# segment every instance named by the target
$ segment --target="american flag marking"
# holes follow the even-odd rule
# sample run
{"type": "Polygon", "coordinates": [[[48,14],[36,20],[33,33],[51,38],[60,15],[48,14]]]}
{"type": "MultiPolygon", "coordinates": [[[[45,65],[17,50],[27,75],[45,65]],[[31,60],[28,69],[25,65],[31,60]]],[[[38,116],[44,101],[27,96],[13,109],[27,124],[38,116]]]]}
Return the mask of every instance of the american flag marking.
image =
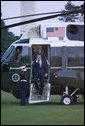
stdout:
{"type": "Polygon", "coordinates": [[[46,30],[46,37],[65,37],[65,27],[47,27],[46,30]]]}

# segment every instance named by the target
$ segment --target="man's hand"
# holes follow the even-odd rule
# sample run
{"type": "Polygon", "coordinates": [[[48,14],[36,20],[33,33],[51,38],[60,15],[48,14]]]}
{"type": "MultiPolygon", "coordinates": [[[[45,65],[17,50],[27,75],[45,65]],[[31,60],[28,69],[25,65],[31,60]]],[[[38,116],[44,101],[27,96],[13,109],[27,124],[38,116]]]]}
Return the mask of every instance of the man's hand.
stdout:
{"type": "Polygon", "coordinates": [[[49,76],[47,75],[49,74],[45,74],[45,77],[49,76]]]}
{"type": "Polygon", "coordinates": [[[47,65],[50,65],[49,61],[47,59],[47,65]]]}
{"type": "Polygon", "coordinates": [[[39,61],[37,57],[36,62],[37,64],[39,61]]]}

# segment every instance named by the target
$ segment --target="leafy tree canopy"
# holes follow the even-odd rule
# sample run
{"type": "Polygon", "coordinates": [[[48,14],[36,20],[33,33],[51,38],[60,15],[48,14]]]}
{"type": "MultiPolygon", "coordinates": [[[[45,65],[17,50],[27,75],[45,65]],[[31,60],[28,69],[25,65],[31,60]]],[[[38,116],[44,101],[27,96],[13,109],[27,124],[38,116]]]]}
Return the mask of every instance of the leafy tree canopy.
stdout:
{"type": "MultiPolygon", "coordinates": [[[[3,55],[10,45],[11,44],[16,40],[20,39],[20,37],[19,36],[15,36],[13,33],[8,31],[8,29],[2,29],[1,32],[1,57],[3,55]]],[[[5,26],[5,23],[2,19],[1,22],[1,27],[5,26]]]]}
{"type": "MultiPolygon", "coordinates": [[[[74,22],[79,19],[79,14],[72,14],[64,16],[63,16],[59,18],[58,19],[65,22],[74,22]]],[[[69,0],[65,6],[65,10],[62,10],[62,12],[68,11],[77,10],[81,8],[83,9],[84,7],[84,5],[79,6],[75,6],[74,3],[73,5],[71,1],[70,2],[69,0]]]]}

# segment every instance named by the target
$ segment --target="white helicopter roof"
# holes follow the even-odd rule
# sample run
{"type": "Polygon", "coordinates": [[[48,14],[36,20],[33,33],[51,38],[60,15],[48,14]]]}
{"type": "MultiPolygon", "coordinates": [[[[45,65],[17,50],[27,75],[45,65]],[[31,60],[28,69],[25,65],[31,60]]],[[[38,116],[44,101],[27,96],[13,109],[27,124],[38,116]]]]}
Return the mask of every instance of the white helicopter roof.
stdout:
{"type": "Polygon", "coordinates": [[[35,35],[36,33],[34,32],[36,32],[38,27],[40,27],[40,30],[39,28],[42,38],[46,38],[45,33],[46,35],[46,28],[49,27],[66,27],[68,25],[73,25],[71,24],[76,25],[84,25],[84,22],[64,22],[58,21],[60,22],[50,23],[46,23],[36,24],[35,27],[32,27],[30,29],[28,28],[29,29],[25,31],[22,36],[21,39],[25,39],[32,38],[34,37],[33,36],[35,36],[34,39],[35,37],[36,39],[36,35],[35,35]],[[34,28],[34,30],[32,29],[34,28]],[[35,30],[35,28],[36,28],[36,29],[35,30]]]}
{"type": "MultiPolygon", "coordinates": [[[[33,45],[51,45],[49,46],[54,47],[69,46],[67,47],[73,46],[71,47],[76,46],[84,46],[84,42],[83,41],[73,40],[69,40],[66,35],[66,30],[65,32],[65,37],[64,35],[63,39],[59,39],[59,37],[52,37],[48,38],[44,37],[41,35],[41,37],[37,37],[31,38],[27,39],[29,38],[25,38],[25,41],[22,37],[19,41],[14,42],[13,45],[19,44],[21,46],[26,46],[24,45],[28,46],[27,45],[30,47],[33,45]],[[27,41],[28,39],[28,43],[27,41]]],[[[46,33],[46,27],[61,27],[59,26],[63,27],[67,27],[66,26],[71,24],[78,25],[84,25],[84,22],[65,22],[61,23],[63,22],[60,22],[56,23],[43,24],[39,25],[41,26],[41,34],[42,32],[44,36],[46,33]]]]}
{"type": "Polygon", "coordinates": [[[44,27],[51,26],[66,26],[71,24],[78,25],[84,25],[84,22],[56,22],[54,23],[45,23],[43,24],[42,22],[41,26],[46,26],[44,27]]]}
{"type": "Polygon", "coordinates": [[[30,41],[29,45],[31,46],[34,45],[50,45],[51,47],[55,47],[68,46],[73,46],[71,47],[76,46],[84,46],[84,42],[80,41],[69,41],[71,40],[63,41],[54,41],[56,40],[52,41],[47,39],[37,38],[34,38],[30,39],[30,41]]]}
{"type": "MultiPolygon", "coordinates": [[[[58,41],[54,40],[52,41],[47,39],[39,38],[32,38],[28,40],[28,43],[23,42],[25,43],[21,42],[19,44],[19,40],[13,43],[12,45],[17,46],[27,46],[31,47],[33,45],[50,45],[51,47],[55,47],[68,46],[68,47],[73,46],[71,47],[76,46],[84,46],[84,42],[80,41],[73,41],[69,40],[65,41],[64,40],[62,41],[58,41]],[[17,42],[18,42],[18,43],[17,44],[17,42]]],[[[22,41],[21,39],[20,41],[22,41]]],[[[23,41],[24,41],[24,40],[23,39],[23,41]]]]}

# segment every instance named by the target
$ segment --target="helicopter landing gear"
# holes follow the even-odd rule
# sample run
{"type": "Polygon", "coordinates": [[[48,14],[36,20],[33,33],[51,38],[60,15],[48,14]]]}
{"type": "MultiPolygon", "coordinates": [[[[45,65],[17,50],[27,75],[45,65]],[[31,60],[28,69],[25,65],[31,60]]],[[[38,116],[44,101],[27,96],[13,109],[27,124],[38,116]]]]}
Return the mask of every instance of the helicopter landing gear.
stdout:
{"type": "Polygon", "coordinates": [[[63,97],[62,95],[61,102],[65,105],[70,105],[72,100],[71,101],[71,97],[68,95],[64,95],[63,97]]]}
{"type": "Polygon", "coordinates": [[[76,103],[77,99],[77,96],[73,94],[75,94],[78,90],[80,90],[78,87],[73,93],[69,95],[68,90],[68,86],[66,86],[65,91],[65,93],[64,91],[61,99],[61,103],[65,105],[69,105],[75,103],[76,103]]]}

